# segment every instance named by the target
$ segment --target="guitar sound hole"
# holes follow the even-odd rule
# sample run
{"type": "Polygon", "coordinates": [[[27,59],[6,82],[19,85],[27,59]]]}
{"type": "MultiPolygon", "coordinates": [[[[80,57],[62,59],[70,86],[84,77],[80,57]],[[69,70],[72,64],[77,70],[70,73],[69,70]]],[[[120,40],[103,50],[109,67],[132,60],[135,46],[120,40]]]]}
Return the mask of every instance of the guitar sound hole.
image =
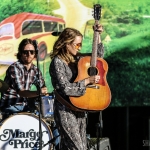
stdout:
{"type": "Polygon", "coordinates": [[[88,74],[89,76],[93,76],[98,74],[98,72],[97,68],[93,67],[89,67],[91,68],[88,68],[88,74]]]}

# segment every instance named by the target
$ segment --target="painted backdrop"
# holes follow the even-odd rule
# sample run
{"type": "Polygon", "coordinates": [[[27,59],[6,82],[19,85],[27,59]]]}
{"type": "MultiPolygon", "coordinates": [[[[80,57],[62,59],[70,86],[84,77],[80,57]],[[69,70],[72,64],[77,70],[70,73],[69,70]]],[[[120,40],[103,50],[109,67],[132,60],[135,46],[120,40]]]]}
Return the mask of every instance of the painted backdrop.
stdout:
{"type": "Polygon", "coordinates": [[[149,26],[150,22],[150,17],[149,0],[128,0],[124,1],[112,0],[89,0],[91,1],[83,0],[32,0],[32,4],[30,0],[22,0],[21,2],[18,0],[1,0],[0,11],[0,60],[0,79],[4,79],[6,68],[16,60],[15,54],[16,54],[19,42],[26,37],[38,40],[39,52],[40,68],[44,76],[49,92],[53,90],[49,74],[49,67],[50,61],[49,54],[57,37],[52,35],[53,31],[61,32],[66,27],[72,27],[81,31],[84,36],[82,51],[83,53],[87,52],[91,52],[92,47],[93,35],[92,25],[94,24],[92,9],[94,4],[100,4],[102,7],[102,13],[100,21],[104,27],[104,31],[101,37],[105,47],[105,52],[104,59],[108,62],[109,68],[107,76],[107,80],[112,93],[112,99],[111,106],[146,106],[150,105],[150,75],[149,77],[150,63],[149,55],[150,53],[150,30],[149,26]]]}

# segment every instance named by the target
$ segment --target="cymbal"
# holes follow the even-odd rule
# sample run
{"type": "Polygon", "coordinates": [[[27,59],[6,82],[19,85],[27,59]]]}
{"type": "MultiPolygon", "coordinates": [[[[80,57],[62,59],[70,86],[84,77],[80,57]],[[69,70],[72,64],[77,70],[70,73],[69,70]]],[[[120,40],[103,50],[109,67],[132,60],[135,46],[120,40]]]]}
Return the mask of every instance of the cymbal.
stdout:
{"type": "Polygon", "coordinates": [[[9,87],[7,83],[6,83],[0,79],[0,92],[6,92],[7,91],[9,87]]]}

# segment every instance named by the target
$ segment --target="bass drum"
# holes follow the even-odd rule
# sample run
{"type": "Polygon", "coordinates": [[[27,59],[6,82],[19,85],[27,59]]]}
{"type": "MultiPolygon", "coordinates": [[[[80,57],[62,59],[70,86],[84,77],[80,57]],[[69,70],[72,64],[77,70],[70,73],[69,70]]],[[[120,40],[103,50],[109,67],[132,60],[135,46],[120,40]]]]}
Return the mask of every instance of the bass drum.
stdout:
{"type": "MultiPolygon", "coordinates": [[[[0,150],[12,150],[16,149],[27,150],[39,150],[39,142],[40,138],[39,129],[39,117],[36,116],[29,113],[18,113],[20,114],[13,115],[8,118],[5,120],[4,121],[0,127],[0,150]]],[[[51,142],[49,142],[53,137],[52,138],[52,133],[50,129],[47,125],[46,122],[41,119],[42,139],[42,150],[51,150],[52,148],[52,144],[48,144],[51,142]]]]}

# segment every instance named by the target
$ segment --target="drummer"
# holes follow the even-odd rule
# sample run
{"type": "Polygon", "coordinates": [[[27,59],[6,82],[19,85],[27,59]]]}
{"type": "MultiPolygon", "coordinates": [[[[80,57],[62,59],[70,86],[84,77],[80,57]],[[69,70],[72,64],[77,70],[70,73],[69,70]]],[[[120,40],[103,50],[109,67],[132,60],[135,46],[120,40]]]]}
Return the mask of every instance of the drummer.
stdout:
{"type": "Polygon", "coordinates": [[[36,48],[36,43],[30,39],[23,39],[19,45],[18,50],[17,57],[18,61],[15,62],[8,67],[4,81],[9,86],[8,90],[1,95],[1,104],[0,104],[2,115],[3,113],[3,120],[9,116],[9,115],[14,113],[31,111],[31,108],[27,105],[26,100],[26,98],[29,98],[29,102],[31,97],[32,98],[38,97],[39,94],[46,95],[48,92],[45,83],[44,79],[43,79],[41,71],[33,64],[33,60],[37,57],[36,48]],[[30,89],[33,84],[35,84],[37,88],[41,91],[30,91],[30,89]]]}
{"type": "MultiPolygon", "coordinates": [[[[9,117],[12,114],[22,112],[32,112],[33,108],[28,104],[32,104],[34,101],[32,100],[36,98],[40,95],[38,94],[47,95],[48,91],[46,87],[44,79],[43,79],[41,71],[33,64],[33,60],[37,57],[36,48],[37,46],[35,42],[30,39],[23,39],[19,45],[18,50],[17,57],[18,61],[15,62],[8,67],[4,81],[4,82],[8,85],[4,87],[7,88],[1,95],[0,108],[2,115],[2,121],[9,117]],[[37,91],[30,91],[30,89],[33,84],[37,87],[37,91]],[[27,104],[26,99],[28,99],[28,103],[27,104]],[[9,88],[6,87],[8,86],[9,88]]],[[[57,137],[55,143],[55,149],[58,150],[60,141],[58,136],[59,134],[57,129],[54,129],[53,133],[53,137],[57,137]]]]}
{"type": "MultiPolygon", "coordinates": [[[[9,87],[7,91],[1,94],[0,109],[2,113],[2,120],[4,120],[10,116],[12,114],[22,112],[32,112],[33,110],[29,105],[33,99],[38,97],[40,95],[38,94],[47,95],[48,91],[46,87],[44,79],[43,79],[41,71],[33,64],[33,60],[37,57],[36,46],[37,48],[36,42],[35,42],[30,39],[23,39],[19,45],[18,50],[17,57],[18,61],[15,62],[8,67],[4,81],[7,85],[9,87]],[[37,91],[30,91],[30,89],[33,84],[37,87],[37,91]],[[26,101],[27,97],[28,99],[28,104],[26,101]]],[[[55,137],[59,134],[56,128],[53,132],[53,136],[55,137]]],[[[59,145],[58,137],[55,142],[56,149],[58,149],[58,143],[59,145]]]]}

